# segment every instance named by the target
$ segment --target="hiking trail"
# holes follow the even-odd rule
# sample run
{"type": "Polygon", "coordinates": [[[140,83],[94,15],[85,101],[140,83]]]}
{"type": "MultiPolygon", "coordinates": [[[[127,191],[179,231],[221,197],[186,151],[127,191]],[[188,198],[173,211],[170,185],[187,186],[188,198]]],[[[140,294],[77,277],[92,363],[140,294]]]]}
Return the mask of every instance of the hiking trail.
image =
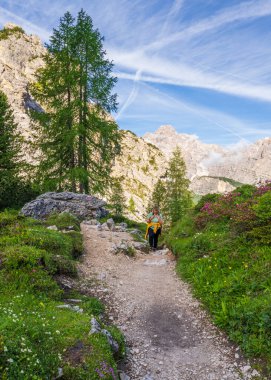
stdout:
{"type": "Polygon", "coordinates": [[[162,250],[146,254],[138,251],[134,259],[120,253],[116,254],[112,253],[112,246],[122,241],[133,242],[133,236],[127,232],[99,230],[96,226],[83,222],[81,226],[84,239],[85,253],[79,267],[80,276],[86,288],[94,287],[97,295],[106,302],[110,321],[118,326],[125,333],[128,349],[128,353],[120,379],[144,380],[223,380],[256,379],[258,374],[242,356],[238,347],[232,345],[225,336],[211,323],[210,319],[199,303],[192,295],[189,286],[178,277],[175,272],[175,261],[171,252],[167,250],[162,250]]]}

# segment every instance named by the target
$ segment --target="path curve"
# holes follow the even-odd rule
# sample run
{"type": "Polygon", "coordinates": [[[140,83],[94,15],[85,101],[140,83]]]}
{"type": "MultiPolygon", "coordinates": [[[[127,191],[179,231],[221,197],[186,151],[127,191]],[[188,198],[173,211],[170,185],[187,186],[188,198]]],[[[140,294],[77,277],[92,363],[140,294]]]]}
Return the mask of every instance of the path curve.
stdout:
{"type": "Polygon", "coordinates": [[[253,379],[256,372],[252,370],[248,362],[243,359],[238,348],[232,346],[221,332],[213,325],[197,300],[192,296],[188,285],[179,279],[175,272],[175,261],[170,252],[166,254],[162,250],[152,254],[137,253],[135,260],[122,254],[115,255],[111,251],[113,244],[118,243],[122,240],[130,241],[134,239],[126,232],[98,231],[96,226],[81,223],[84,238],[85,252],[83,260],[79,267],[81,274],[86,283],[96,278],[96,290],[110,306],[108,310],[110,320],[114,322],[124,333],[127,339],[128,353],[125,369],[131,380],[226,380],[253,379]]]}

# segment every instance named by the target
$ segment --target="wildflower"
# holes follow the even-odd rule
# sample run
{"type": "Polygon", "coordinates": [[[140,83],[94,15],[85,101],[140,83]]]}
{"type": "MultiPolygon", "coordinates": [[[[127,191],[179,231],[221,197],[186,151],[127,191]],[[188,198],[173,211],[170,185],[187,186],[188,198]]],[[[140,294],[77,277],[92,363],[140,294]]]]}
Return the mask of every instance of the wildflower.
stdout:
{"type": "Polygon", "coordinates": [[[7,359],[8,362],[13,363],[15,361],[11,358],[7,359]]]}
{"type": "Polygon", "coordinates": [[[6,346],[4,346],[4,352],[7,352],[8,350],[6,346]]]}
{"type": "Polygon", "coordinates": [[[55,333],[60,334],[60,331],[58,330],[55,331],[57,332],[55,333]]]}

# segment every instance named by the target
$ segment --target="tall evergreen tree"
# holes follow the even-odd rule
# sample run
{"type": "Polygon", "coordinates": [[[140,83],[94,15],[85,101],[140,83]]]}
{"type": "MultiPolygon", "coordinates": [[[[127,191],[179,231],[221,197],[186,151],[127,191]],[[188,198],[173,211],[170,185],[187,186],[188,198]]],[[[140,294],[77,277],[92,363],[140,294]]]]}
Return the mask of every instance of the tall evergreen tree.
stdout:
{"type": "Polygon", "coordinates": [[[109,199],[109,200],[112,210],[116,216],[122,216],[125,208],[125,203],[126,199],[124,195],[123,189],[121,184],[120,179],[114,178],[112,181],[111,189],[111,193],[109,199]]]}
{"type": "Polygon", "coordinates": [[[97,30],[94,30],[91,18],[82,10],[78,15],[76,21],[68,11],[60,21],[59,29],[54,29],[50,42],[47,46],[48,52],[45,57],[45,66],[38,71],[37,76],[38,81],[30,87],[31,92],[36,100],[45,108],[45,113],[32,112],[32,119],[38,123],[37,144],[41,151],[40,175],[48,188],[60,190],[66,189],[83,192],[102,192],[107,185],[112,161],[119,148],[119,139],[117,125],[105,114],[116,109],[116,94],[110,95],[117,78],[111,77],[112,63],[107,60],[102,45],[102,38],[97,30]]]}
{"type": "Polygon", "coordinates": [[[149,214],[149,210],[153,208],[154,206],[158,207],[161,212],[164,213],[166,200],[166,183],[159,178],[157,182],[154,187],[151,199],[148,205],[148,212],[149,214]]]}
{"type": "Polygon", "coordinates": [[[13,112],[8,103],[8,99],[4,93],[0,90],[0,209],[7,207],[16,206],[18,202],[18,194],[20,178],[19,177],[20,170],[22,166],[22,160],[20,154],[21,145],[23,140],[17,132],[17,125],[14,120],[13,112]]]}
{"type": "Polygon", "coordinates": [[[168,166],[166,182],[166,203],[165,205],[166,215],[170,222],[173,223],[181,219],[185,212],[191,205],[191,198],[190,193],[188,189],[190,181],[186,177],[186,166],[182,156],[180,148],[177,146],[173,153],[168,166]]]}

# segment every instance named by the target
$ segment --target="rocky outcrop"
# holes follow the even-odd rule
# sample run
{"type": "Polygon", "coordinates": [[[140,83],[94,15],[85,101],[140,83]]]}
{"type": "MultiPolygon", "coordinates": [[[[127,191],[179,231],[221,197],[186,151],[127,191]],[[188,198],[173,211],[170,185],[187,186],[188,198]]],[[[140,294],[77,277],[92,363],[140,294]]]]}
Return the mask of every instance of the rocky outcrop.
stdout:
{"type": "Polygon", "coordinates": [[[112,175],[120,179],[123,187],[125,196],[127,200],[127,207],[131,197],[135,203],[135,212],[129,212],[129,217],[136,219],[141,219],[146,210],[153,189],[159,177],[165,173],[167,160],[162,152],[157,147],[152,144],[148,143],[130,131],[122,131],[122,140],[121,144],[122,148],[121,155],[116,158],[112,175]]]}
{"type": "Polygon", "coordinates": [[[28,108],[40,109],[39,105],[32,99],[28,92],[28,86],[29,82],[33,81],[36,70],[43,65],[43,56],[46,52],[46,50],[38,36],[30,35],[16,32],[17,25],[12,24],[5,25],[5,29],[14,30],[14,34],[11,31],[7,39],[0,39],[0,89],[6,94],[14,112],[15,121],[18,123],[20,132],[27,138],[30,136],[31,132],[30,121],[26,111],[28,108]]]}
{"type": "Polygon", "coordinates": [[[81,220],[86,219],[90,219],[104,216],[108,213],[103,207],[106,203],[106,202],[95,197],[90,195],[73,193],[71,192],[49,192],[39,196],[34,200],[28,203],[22,208],[21,212],[23,215],[32,217],[36,219],[41,219],[45,218],[52,213],[68,212],[81,220]]]}

